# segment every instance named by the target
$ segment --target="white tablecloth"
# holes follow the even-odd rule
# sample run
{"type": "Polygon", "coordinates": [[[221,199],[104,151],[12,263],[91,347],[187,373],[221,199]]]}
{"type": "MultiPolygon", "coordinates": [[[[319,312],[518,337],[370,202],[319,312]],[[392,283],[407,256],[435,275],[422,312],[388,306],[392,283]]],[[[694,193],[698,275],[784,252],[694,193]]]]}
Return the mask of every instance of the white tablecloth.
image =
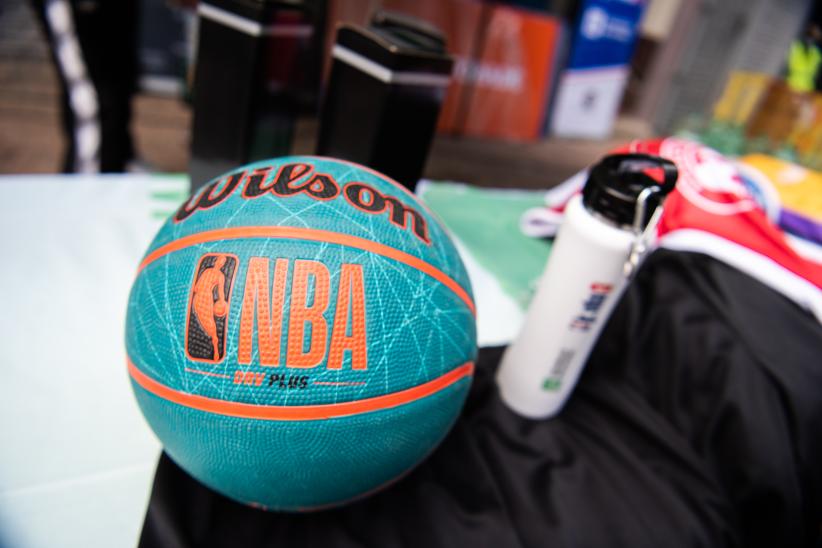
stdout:
{"type": "Polygon", "coordinates": [[[141,527],[160,446],[143,419],[133,397],[126,372],[123,338],[127,297],[137,264],[161,222],[161,216],[172,211],[188,184],[182,177],[122,176],[16,176],[0,178],[0,256],[3,264],[0,268],[0,329],[3,345],[0,387],[0,546],[26,547],[97,546],[135,546],[141,527]]]}

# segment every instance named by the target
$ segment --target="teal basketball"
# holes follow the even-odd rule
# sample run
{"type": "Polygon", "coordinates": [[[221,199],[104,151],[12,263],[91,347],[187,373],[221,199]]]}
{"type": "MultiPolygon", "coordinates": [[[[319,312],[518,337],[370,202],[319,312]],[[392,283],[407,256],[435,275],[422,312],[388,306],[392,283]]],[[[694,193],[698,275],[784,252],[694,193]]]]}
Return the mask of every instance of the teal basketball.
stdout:
{"type": "Polygon", "coordinates": [[[476,352],[475,312],[469,280],[454,244],[439,221],[400,184],[363,166],[327,158],[297,156],[251,163],[215,179],[190,197],[160,230],[142,260],[129,299],[126,326],[127,365],[138,404],[169,456],[181,467],[204,484],[237,501],[272,510],[310,510],[336,505],[367,495],[401,477],[436,448],[458,416],[470,387],[476,352]]]}

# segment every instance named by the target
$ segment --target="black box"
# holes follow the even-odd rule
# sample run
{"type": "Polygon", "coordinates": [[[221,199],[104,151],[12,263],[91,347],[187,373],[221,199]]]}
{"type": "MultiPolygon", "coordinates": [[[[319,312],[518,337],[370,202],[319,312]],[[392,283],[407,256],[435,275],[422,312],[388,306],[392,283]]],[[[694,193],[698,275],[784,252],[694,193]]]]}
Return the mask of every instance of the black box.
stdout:
{"type": "Polygon", "coordinates": [[[321,155],[336,157],[364,164],[393,178],[413,190],[422,173],[450,78],[453,61],[446,53],[442,36],[436,29],[416,19],[389,14],[379,14],[370,28],[343,25],[339,28],[332,54],[333,60],[329,84],[321,114],[317,151],[321,155]]]}
{"type": "Polygon", "coordinates": [[[290,152],[295,120],[298,113],[314,107],[318,93],[326,1],[208,0],[198,4],[199,38],[193,96],[192,154],[189,171],[193,190],[225,172],[248,162],[284,155],[290,152]]]}

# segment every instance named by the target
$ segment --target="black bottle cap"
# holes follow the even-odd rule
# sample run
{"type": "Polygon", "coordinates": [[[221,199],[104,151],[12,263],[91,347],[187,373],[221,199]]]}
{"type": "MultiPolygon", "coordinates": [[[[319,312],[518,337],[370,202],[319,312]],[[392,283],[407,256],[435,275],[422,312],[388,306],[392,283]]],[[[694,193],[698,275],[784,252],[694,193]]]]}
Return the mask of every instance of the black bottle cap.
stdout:
{"type": "Polygon", "coordinates": [[[641,229],[646,227],[656,209],[673,189],[679,174],[674,163],[661,157],[646,154],[630,153],[609,155],[592,167],[582,193],[583,204],[586,209],[602,216],[619,225],[633,226],[638,199],[641,192],[648,187],[656,187],[657,191],[650,195],[646,201],[645,214],[641,222],[641,229]]]}

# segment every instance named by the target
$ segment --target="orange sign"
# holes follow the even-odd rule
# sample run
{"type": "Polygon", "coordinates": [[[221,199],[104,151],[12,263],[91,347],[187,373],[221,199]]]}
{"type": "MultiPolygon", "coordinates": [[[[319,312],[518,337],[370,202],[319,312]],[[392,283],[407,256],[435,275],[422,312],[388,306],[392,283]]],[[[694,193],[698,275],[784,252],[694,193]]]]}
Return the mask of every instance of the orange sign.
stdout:
{"type": "Polygon", "coordinates": [[[472,77],[473,89],[469,100],[463,133],[470,135],[518,140],[533,140],[539,138],[542,132],[554,68],[557,46],[561,30],[560,22],[556,18],[505,7],[494,7],[486,31],[484,43],[472,77]]]}

